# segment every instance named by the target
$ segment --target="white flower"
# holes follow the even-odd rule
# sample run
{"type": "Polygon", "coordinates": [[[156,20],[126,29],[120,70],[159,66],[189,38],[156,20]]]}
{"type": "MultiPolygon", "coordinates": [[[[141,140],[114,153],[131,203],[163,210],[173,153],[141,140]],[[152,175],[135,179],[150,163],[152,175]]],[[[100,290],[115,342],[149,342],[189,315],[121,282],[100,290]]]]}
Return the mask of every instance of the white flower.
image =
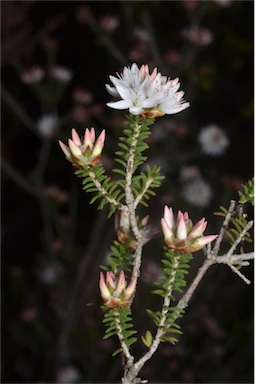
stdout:
{"type": "Polygon", "coordinates": [[[55,132],[57,128],[58,117],[55,115],[48,114],[50,115],[45,115],[41,117],[38,121],[36,125],[37,127],[37,129],[41,136],[45,138],[51,138],[55,132]]]}
{"type": "Polygon", "coordinates": [[[27,69],[22,72],[21,71],[20,77],[21,81],[26,84],[36,84],[40,82],[44,77],[45,73],[44,69],[37,65],[35,65],[30,68],[27,69]]]}
{"type": "Polygon", "coordinates": [[[225,133],[222,129],[217,126],[212,124],[207,126],[203,128],[199,134],[198,138],[199,144],[200,142],[202,152],[208,155],[215,156],[222,155],[229,144],[229,140],[225,133]]]}
{"type": "Polygon", "coordinates": [[[185,183],[182,192],[182,194],[185,200],[191,204],[197,206],[202,207],[206,207],[209,203],[212,197],[212,191],[208,183],[207,183],[201,179],[196,180],[189,183],[185,183]]]}
{"type": "Polygon", "coordinates": [[[60,66],[54,66],[51,70],[51,76],[57,80],[61,82],[66,83],[70,81],[72,79],[73,75],[72,71],[67,68],[60,66]]]}
{"type": "Polygon", "coordinates": [[[179,178],[181,182],[188,182],[193,181],[199,178],[200,178],[200,171],[198,167],[194,165],[184,165],[180,170],[179,178]]]}
{"type": "Polygon", "coordinates": [[[155,67],[150,75],[148,65],[142,65],[140,69],[138,67],[135,63],[130,67],[124,67],[123,73],[121,75],[117,74],[118,77],[109,76],[113,86],[106,84],[106,89],[111,95],[120,99],[119,101],[107,103],[109,107],[120,110],[125,109],[129,109],[129,112],[134,115],[140,115],[143,117],[154,117],[177,113],[189,107],[189,103],[182,99],[184,92],[182,91],[177,92],[180,86],[179,79],[177,78],[171,80],[165,76],[162,76],[155,67]]]}

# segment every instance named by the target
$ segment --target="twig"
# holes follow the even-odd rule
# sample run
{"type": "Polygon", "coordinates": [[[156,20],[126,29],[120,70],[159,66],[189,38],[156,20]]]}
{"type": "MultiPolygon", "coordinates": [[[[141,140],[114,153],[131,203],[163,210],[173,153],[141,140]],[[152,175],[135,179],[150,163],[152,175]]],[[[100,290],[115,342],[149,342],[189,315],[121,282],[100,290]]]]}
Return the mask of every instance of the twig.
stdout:
{"type": "Polygon", "coordinates": [[[253,221],[249,221],[246,226],[235,241],[227,253],[228,256],[231,256],[237,247],[240,242],[241,242],[245,235],[253,225],[253,221]]]}
{"type": "Polygon", "coordinates": [[[133,365],[134,358],[130,353],[129,349],[126,343],[122,331],[123,333],[119,317],[119,313],[117,309],[115,309],[114,312],[116,328],[118,333],[117,334],[123,351],[127,360],[126,365],[127,369],[128,368],[133,365]]]}
{"type": "Polygon", "coordinates": [[[128,63],[127,59],[113,42],[105,33],[106,32],[102,31],[93,15],[91,14],[88,20],[88,25],[93,32],[99,39],[102,44],[103,45],[107,48],[112,55],[119,63],[123,65],[127,65],[128,63]]]}
{"type": "Polygon", "coordinates": [[[18,47],[15,45],[14,50],[13,48],[8,51],[10,52],[6,52],[4,58],[4,62],[7,62],[7,59],[15,54],[15,57],[17,57],[24,53],[27,50],[32,48],[33,47],[46,37],[50,35],[53,31],[60,27],[62,23],[66,20],[66,15],[65,17],[64,13],[53,18],[44,26],[32,36],[28,36],[30,37],[25,40],[25,42],[18,47]]]}
{"type": "Polygon", "coordinates": [[[228,225],[234,210],[236,201],[232,200],[231,200],[229,208],[227,214],[225,218],[218,237],[216,241],[212,252],[209,253],[213,255],[218,255],[219,249],[224,236],[225,231],[228,225]]]}
{"type": "Polygon", "coordinates": [[[249,284],[247,285],[251,284],[251,281],[244,276],[237,268],[232,265],[230,265],[230,267],[233,271],[234,272],[247,284],[249,284]]]}
{"type": "Polygon", "coordinates": [[[136,210],[136,208],[142,199],[144,195],[149,188],[153,181],[154,180],[150,178],[148,179],[147,180],[143,190],[136,198],[134,202],[134,207],[136,210]]]}
{"type": "Polygon", "coordinates": [[[80,310],[77,303],[80,298],[79,290],[84,279],[89,264],[95,255],[97,250],[98,245],[98,240],[102,235],[103,230],[105,227],[106,219],[107,217],[105,212],[100,212],[97,216],[93,227],[91,233],[90,241],[86,249],[83,254],[76,271],[72,284],[66,306],[65,315],[59,335],[57,350],[57,359],[55,360],[61,361],[62,356],[64,356],[67,348],[67,342],[69,335],[71,329],[76,315],[76,311],[80,310]]]}
{"type": "Polygon", "coordinates": [[[50,212],[49,206],[47,198],[44,194],[43,190],[44,184],[44,175],[48,160],[52,142],[49,140],[43,140],[40,150],[39,157],[37,165],[34,176],[35,180],[36,187],[38,192],[41,214],[43,223],[44,237],[46,247],[49,258],[53,260],[55,256],[52,247],[54,237],[53,228],[50,212]]]}
{"type": "Polygon", "coordinates": [[[227,264],[231,262],[233,264],[238,264],[244,261],[245,260],[250,260],[254,259],[254,252],[250,252],[248,253],[236,254],[229,256],[228,254],[226,255],[218,256],[213,260],[217,263],[222,263],[227,264]]]}
{"type": "Polygon", "coordinates": [[[137,223],[135,212],[136,206],[135,208],[135,203],[134,198],[131,187],[134,164],[135,151],[137,144],[139,135],[140,125],[136,122],[134,130],[133,140],[130,146],[130,154],[127,163],[126,173],[125,196],[130,222],[132,230],[137,241],[137,245],[136,250],[134,257],[134,261],[132,275],[132,279],[137,278],[140,274],[140,270],[142,253],[143,241],[142,234],[139,229],[137,223]]]}
{"type": "Polygon", "coordinates": [[[186,308],[195,290],[208,269],[214,262],[212,259],[206,259],[200,269],[199,269],[197,274],[186,293],[184,295],[180,300],[177,305],[177,308],[182,309],[186,308]]]}
{"type": "Polygon", "coordinates": [[[2,84],[1,86],[1,91],[2,97],[3,99],[6,103],[16,115],[25,126],[34,132],[34,134],[35,134],[39,135],[35,129],[35,125],[34,123],[22,108],[14,98],[9,92],[2,84]]]}
{"type": "Polygon", "coordinates": [[[4,159],[2,157],[1,162],[1,166],[3,170],[13,181],[19,187],[23,190],[36,197],[38,197],[37,191],[11,164],[4,159]]]}
{"type": "Polygon", "coordinates": [[[143,366],[144,366],[145,362],[149,360],[156,351],[158,348],[161,341],[161,339],[165,332],[164,329],[168,311],[169,309],[172,292],[173,284],[175,280],[176,272],[177,272],[180,260],[180,256],[178,255],[172,260],[173,264],[173,268],[172,275],[169,281],[168,286],[167,293],[164,299],[164,300],[161,313],[161,317],[160,322],[157,328],[157,332],[152,344],[149,350],[141,359],[137,361],[134,367],[134,373],[137,375],[143,366]]]}
{"type": "Polygon", "coordinates": [[[108,203],[112,205],[121,210],[124,210],[125,208],[122,204],[109,196],[107,192],[102,185],[97,179],[95,174],[93,171],[89,171],[89,175],[95,186],[103,197],[105,197],[108,203]]]}

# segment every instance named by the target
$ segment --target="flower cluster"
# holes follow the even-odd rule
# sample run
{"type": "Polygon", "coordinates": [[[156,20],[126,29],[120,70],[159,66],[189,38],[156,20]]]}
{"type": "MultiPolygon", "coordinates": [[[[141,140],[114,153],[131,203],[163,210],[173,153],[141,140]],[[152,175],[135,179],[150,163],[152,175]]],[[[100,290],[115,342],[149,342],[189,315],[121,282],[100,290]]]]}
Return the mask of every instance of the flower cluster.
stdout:
{"type": "Polygon", "coordinates": [[[20,78],[23,83],[31,85],[32,84],[36,84],[40,82],[44,77],[45,75],[45,71],[39,65],[35,65],[31,67],[22,71],[20,75],[20,78]]]}
{"type": "Polygon", "coordinates": [[[200,27],[196,25],[193,25],[193,26],[183,29],[182,34],[183,37],[187,39],[194,44],[200,46],[205,46],[210,44],[214,39],[214,37],[211,31],[205,28],[200,27]]]}
{"type": "Polygon", "coordinates": [[[99,285],[102,299],[106,307],[111,308],[119,308],[127,306],[131,301],[134,295],[136,286],[137,279],[133,279],[129,285],[127,286],[124,273],[123,271],[120,272],[119,277],[117,282],[115,276],[110,270],[106,274],[106,281],[103,272],[100,273],[100,278],[99,285]]]}
{"type": "Polygon", "coordinates": [[[164,235],[164,240],[168,247],[182,253],[193,252],[197,251],[201,249],[206,245],[210,243],[217,238],[217,235],[211,235],[202,237],[204,231],[207,225],[207,223],[204,218],[203,218],[193,226],[187,212],[183,213],[180,211],[178,212],[177,219],[175,219],[172,208],[165,206],[164,211],[164,216],[161,220],[161,224],[164,235]]]}
{"type": "MultiPolygon", "coordinates": [[[[42,80],[44,79],[45,75],[45,70],[38,65],[33,65],[33,66],[22,71],[20,75],[20,78],[23,83],[30,85],[37,84],[42,80]]],[[[69,69],[58,65],[51,68],[50,73],[51,77],[58,81],[62,83],[66,83],[70,82],[73,76],[73,72],[69,69]]]]}
{"type": "Polygon", "coordinates": [[[148,65],[142,65],[140,69],[138,67],[135,63],[130,67],[124,67],[123,74],[121,75],[117,74],[119,77],[109,76],[113,86],[106,84],[107,91],[113,96],[119,98],[120,100],[114,102],[106,103],[109,107],[120,110],[125,109],[129,109],[130,114],[137,115],[146,118],[153,118],[162,116],[166,114],[172,114],[177,113],[189,107],[189,103],[184,101],[183,98],[184,92],[182,91],[177,92],[180,86],[180,83],[178,78],[171,80],[165,76],[162,76],[155,67],[150,75],[148,65]]]}
{"type": "Polygon", "coordinates": [[[60,146],[66,156],[67,160],[71,162],[75,166],[80,168],[85,165],[90,166],[95,165],[98,161],[102,151],[104,145],[105,135],[105,130],[102,131],[96,142],[95,141],[95,132],[94,128],[89,129],[87,128],[82,142],[79,136],[75,129],[72,129],[72,139],[68,139],[68,146],[63,143],[64,142],[59,141],[60,146]]]}

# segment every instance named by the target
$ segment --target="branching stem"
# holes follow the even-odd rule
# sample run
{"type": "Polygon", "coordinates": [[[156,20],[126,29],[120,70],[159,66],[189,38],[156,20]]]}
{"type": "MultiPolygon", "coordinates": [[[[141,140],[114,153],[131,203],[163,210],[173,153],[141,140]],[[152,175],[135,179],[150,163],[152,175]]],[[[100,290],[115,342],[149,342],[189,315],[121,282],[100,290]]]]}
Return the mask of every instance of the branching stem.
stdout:
{"type": "Polygon", "coordinates": [[[134,207],[136,210],[136,208],[149,188],[151,187],[149,186],[153,183],[153,179],[149,178],[146,182],[146,183],[143,190],[141,192],[136,198],[134,202],[134,207]]]}

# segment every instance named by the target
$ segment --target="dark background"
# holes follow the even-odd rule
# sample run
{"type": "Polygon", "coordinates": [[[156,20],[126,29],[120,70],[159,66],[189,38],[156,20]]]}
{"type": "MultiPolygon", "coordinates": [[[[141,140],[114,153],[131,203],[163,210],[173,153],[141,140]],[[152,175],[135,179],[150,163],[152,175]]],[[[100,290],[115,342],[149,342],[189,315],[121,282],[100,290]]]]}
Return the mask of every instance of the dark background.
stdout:
{"type": "MultiPolygon", "coordinates": [[[[120,357],[110,357],[118,345],[116,339],[102,340],[104,333],[98,288],[99,265],[104,263],[114,237],[114,219],[107,220],[107,213],[89,205],[90,196],[86,195],[60,150],[57,140],[67,141],[73,126],[82,134],[85,128],[94,126],[98,134],[104,128],[107,134],[103,160],[109,174],[113,165],[112,160],[125,113],[108,109],[105,103],[111,99],[105,89],[109,74],[120,72],[124,65],[147,63],[171,78],[178,76],[190,108],[182,113],[158,119],[159,131],[153,130],[148,157],[162,165],[162,170],[167,178],[148,209],[141,210],[140,215],[151,214],[151,223],[159,230],[163,204],[173,205],[175,209],[188,210],[194,222],[204,216],[209,221],[207,234],[218,233],[222,219],[213,214],[222,205],[228,208],[230,199],[238,199],[238,188],[253,176],[253,1],[232,1],[223,8],[215,1],[93,1],[1,1],[2,51],[2,263],[2,383],[56,382],[69,366],[78,371],[80,383],[119,382],[122,372],[120,357]],[[20,71],[36,63],[44,67],[52,60],[74,72],[71,82],[62,87],[62,97],[53,105],[47,107],[47,90],[40,99],[34,89],[20,81],[20,71]],[[183,165],[196,165],[214,193],[210,203],[202,208],[183,200],[179,171],[183,165]],[[222,156],[213,157],[202,155],[197,139],[200,129],[211,122],[222,127],[229,138],[230,145],[222,156]],[[195,22],[212,31],[215,40],[205,47],[193,45],[181,36],[181,30],[195,22]],[[74,121],[73,112],[76,106],[71,93],[79,86],[92,92],[93,100],[85,107],[87,115],[81,122],[74,121]],[[48,139],[41,137],[36,128],[36,122],[43,114],[53,112],[59,115],[59,130],[48,139]],[[101,18],[110,14],[118,19],[119,24],[113,32],[104,30],[101,18]],[[146,32],[145,41],[136,35],[136,26],[146,32]],[[169,50],[176,53],[169,57],[169,50]]],[[[141,373],[142,377],[156,383],[253,383],[253,284],[248,286],[225,266],[214,266],[203,279],[181,322],[183,332],[176,346],[163,344],[141,373]]],[[[157,308],[159,298],[150,293],[162,255],[161,248],[163,243],[161,235],[145,246],[141,281],[134,307],[134,322],[140,336],[153,327],[145,312],[145,308],[157,308]]],[[[194,254],[188,281],[192,280],[203,259],[203,253],[194,254]]],[[[242,272],[253,281],[253,267],[248,267],[242,272]]],[[[133,353],[138,356],[145,352],[140,342],[133,353]]],[[[251,251],[251,245],[247,244],[244,251],[251,251]]],[[[73,382],[67,377],[61,381],[73,382]]],[[[222,252],[228,248],[225,242],[222,252]]]]}

